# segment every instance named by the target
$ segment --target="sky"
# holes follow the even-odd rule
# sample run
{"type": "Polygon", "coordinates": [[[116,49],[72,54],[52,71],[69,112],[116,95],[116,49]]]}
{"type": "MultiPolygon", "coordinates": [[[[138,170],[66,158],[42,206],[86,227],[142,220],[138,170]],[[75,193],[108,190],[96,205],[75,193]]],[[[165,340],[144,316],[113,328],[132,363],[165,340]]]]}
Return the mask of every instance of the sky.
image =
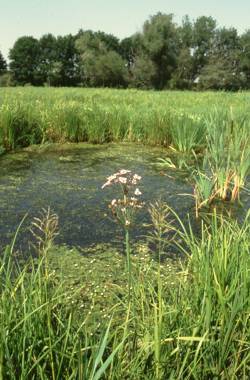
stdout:
{"type": "Polygon", "coordinates": [[[158,12],[167,13],[173,13],[175,16],[174,20],[178,23],[180,23],[184,15],[188,14],[192,20],[202,15],[214,17],[217,21],[219,26],[234,27],[241,33],[250,28],[250,0],[175,0],[0,0],[0,50],[7,60],[9,50],[13,45],[17,38],[26,35],[31,35],[38,38],[44,34],[49,33],[56,35],[75,34],[80,28],[84,29],[99,30],[113,34],[120,38],[127,37],[140,30],[145,20],[150,16],[158,12]]]}

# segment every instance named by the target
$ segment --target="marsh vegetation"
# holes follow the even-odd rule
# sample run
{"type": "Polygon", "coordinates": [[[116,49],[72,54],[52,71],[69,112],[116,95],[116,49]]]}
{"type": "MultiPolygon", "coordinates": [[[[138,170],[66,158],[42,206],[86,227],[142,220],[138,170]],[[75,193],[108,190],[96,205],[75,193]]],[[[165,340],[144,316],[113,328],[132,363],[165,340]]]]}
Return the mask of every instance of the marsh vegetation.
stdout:
{"type": "Polygon", "coordinates": [[[0,121],[1,170],[0,183],[1,204],[0,229],[1,233],[0,280],[1,303],[0,362],[0,379],[163,379],[248,379],[250,375],[250,299],[249,212],[250,126],[249,93],[227,93],[145,92],[133,90],[13,88],[1,90],[0,121]]]}

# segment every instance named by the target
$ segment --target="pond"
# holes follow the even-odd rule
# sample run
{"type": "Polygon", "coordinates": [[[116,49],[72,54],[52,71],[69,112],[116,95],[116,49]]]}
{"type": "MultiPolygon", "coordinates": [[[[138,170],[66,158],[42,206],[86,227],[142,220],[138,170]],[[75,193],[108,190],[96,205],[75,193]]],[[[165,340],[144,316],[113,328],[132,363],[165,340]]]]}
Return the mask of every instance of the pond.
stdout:
{"type": "Polygon", "coordinates": [[[52,146],[45,148],[28,149],[1,157],[0,162],[1,169],[0,180],[0,224],[1,248],[9,243],[24,215],[28,214],[17,237],[17,248],[28,251],[30,236],[29,227],[34,216],[38,216],[41,209],[49,206],[58,215],[60,232],[55,243],[84,247],[98,243],[113,243],[122,241],[122,231],[108,216],[108,204],[114,196],[114,191],[111,187],[102,191],[101,187],[107,177],[120,169],[128,169],[142,176],[140,188],[142,192],[142,198],[145,203],[144,209],[139,213],[133,235],[134,239],[139,239],[147,232],[142,226],[149,221],[147,209],[149,203],[161,198],[174,208],[183,220],[187,220],[187,215],[193,213],[194,202],[192,196],[186,196],[182,194],[192,194],[193,190],[190,184],[180,177],[171,178],[166,170],[162,172],[156,164],[158,158],[167,156],[165,149],[132,144],[111,144],[105,145],[70,144],[58,146],[52,146]]]}
{"type": "Polygon", "coordinates": [[[167,155],[163,149],[130,144],[118,144],[100,145],[76,144],[41,150],[27,150],[7,155],[1,158],[0,163],[1,168],[0,183],[0,224],[1,246],[7,245],[11,239],[24,215],[28,214],[18,238],[18,244],[27,247],[27,242],[30,237],[28,229],[33,217],[38,215],[42,208],[50,207],[59,217],[60,234],[57,238],[57,243],[78,246],[85,246],[90,244],[115,241],[121,239],[121,232],[118,226],[107,217],[108,210],[107,205],[114,196],[114,189],[108,189],[102,190],[101,187],[107,176],[123,168],[129,169],[142,176],[141,184],[142,198],[146,204],[144,209],[138,216],[138,221],[134,236],[138,238],[143,233],[141,225],[148,221],[147,210],[149,203],[161,198],[177,210],[180,216],[186,218],[187,213],[191,212],[193,201],[191,197],[184,197],[181,193],[192,193],[192,187],[180,179],[172,179],[162,173],[156,164],[158,158],[167,155]]]}

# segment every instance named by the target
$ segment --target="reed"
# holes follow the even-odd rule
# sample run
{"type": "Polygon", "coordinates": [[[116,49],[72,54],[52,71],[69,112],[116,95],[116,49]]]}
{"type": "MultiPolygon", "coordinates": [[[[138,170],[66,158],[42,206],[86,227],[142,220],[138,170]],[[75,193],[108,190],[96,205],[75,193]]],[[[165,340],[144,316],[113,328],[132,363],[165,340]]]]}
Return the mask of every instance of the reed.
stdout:
{"type": "MultiPolygon", "coordinates": [[[[82,309],[77,305],[87,302],[85,290],[88,279],[89,257],[79,256],[78,286],[68,286],[63,273],[75,260],[74,254],[65,252],[68,261],[64,268],[54,267],[50,258],[55,248],[51,245],[47,255],[49,265],[47,275],[44,275],[44,256],[40,253],[39,258],[31,260],[22,268],[16,263],[13,248],[8,247],[1,259],[1,304],[0,373],[2,379],[38,378],[45,379],[118,379],[122,378],[137,379],[198,379],[203,378],[248,379],[250,374],[250,363],[249,344],[250,338],[249,319],[250,301],[249,214],[241,227],[234,221],[228,221],[214,214],[209,225],[203,224],[200,237],[195,236],[191,228],[186,226],[168,206],[161,205],[160,216],[151,205],[151,214],[156,227],[155,237],[161,243],[162,232],[173,230],[176,239],[170,243],[176,245],[185,255],[185,261],[176,262],[174,272],[167,271],[168,262],[154,262],[149,251],[142,261],[139,255],[131,255],[134,305],[132,309],[126,301],[126,277],[121,282],[122,272],[115,270],[116,278],[104,301],[110,313],[109,319],[98,318],[98,302],[94,306],[90,317],[88,304],[82,309]],[[169,223],[169,218],[178,220],[178,228],[169,223]],[[71,300],[79,300],[76,304],[71,300]]],[[[114,253],[108,258],[109,268],[105,278],[105,257],[103,251],[100,257],[94,256],[104,275],[95,274],[96,287],[102,290],[107,278],[115,259],[114,253]]],[[[157,246],[161,254],[162,244],[157,246]]]]}
{"type": "MultiPolygon", "coordinates": [[[[133,90],[49,88],[1,88],[0,93],[0,145],[8,150],[23,146],[48,142],[74,142],[87,141],[95,143],[103,143],[113,141],[124,141],[139,142],[154,145],[161,145],[172,148],[181,153],[199,152],[204,149],[207,143],[206,138],[211,127],[211,118],[214,119],[214,109],[217,109],[218,117],[223,121],[226,109],[228,114],[233,108],[234,133],[238,135],[243,121],[249,126],[249,93],[230,94],[220,93],[165,92],[141,91],[133,90]]],[[[249,129],[245,131],[249,135],[249,129]]]]}
{"type": "Polygon", "coordinates": [[[240,193],[244,190],[247,178],[250,171],[250,150],[249,127],[249,122],[243,118],[241,120],[235,121],[233,117],[232,109],[230,113],[225,112],[221,114],[217,109],[206,121],[208,134],[207,135],[207,142],[202,165],[197,167],[194,172],[196,207],[196,213],[198,216],[198,212],[204,205],[209,205],[216,200],[235,202],[240,200],[240,193]]]}

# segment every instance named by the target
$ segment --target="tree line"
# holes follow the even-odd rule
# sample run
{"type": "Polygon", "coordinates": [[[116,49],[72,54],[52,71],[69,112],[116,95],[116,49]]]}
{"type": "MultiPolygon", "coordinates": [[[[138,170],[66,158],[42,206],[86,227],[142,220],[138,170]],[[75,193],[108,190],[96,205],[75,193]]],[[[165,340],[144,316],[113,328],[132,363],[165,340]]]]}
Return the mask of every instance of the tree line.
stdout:
{"type": "Polygon", "coordinates": [[[121,40],[113,35],[99,31],[81,30],[75,35],[60,36],[56,37],[51,34],[44,35],[39,39],[29,36],[24,36],[17,39],[9,53],[10,62],[8,67],[0,51],[0,85],[69,86],[102,87],[111,87],[122,88],[131,87],[143,89],[194,89],[237,90],[250,88],[250,29],[240,35],[235,28],[218,27],[216,20],[212,17],[202,16],[192,21],[187,15],[183,19],[181,25],[175,23],[172,14],[157,13],[145,21],[141,31],[121,40]]]}

